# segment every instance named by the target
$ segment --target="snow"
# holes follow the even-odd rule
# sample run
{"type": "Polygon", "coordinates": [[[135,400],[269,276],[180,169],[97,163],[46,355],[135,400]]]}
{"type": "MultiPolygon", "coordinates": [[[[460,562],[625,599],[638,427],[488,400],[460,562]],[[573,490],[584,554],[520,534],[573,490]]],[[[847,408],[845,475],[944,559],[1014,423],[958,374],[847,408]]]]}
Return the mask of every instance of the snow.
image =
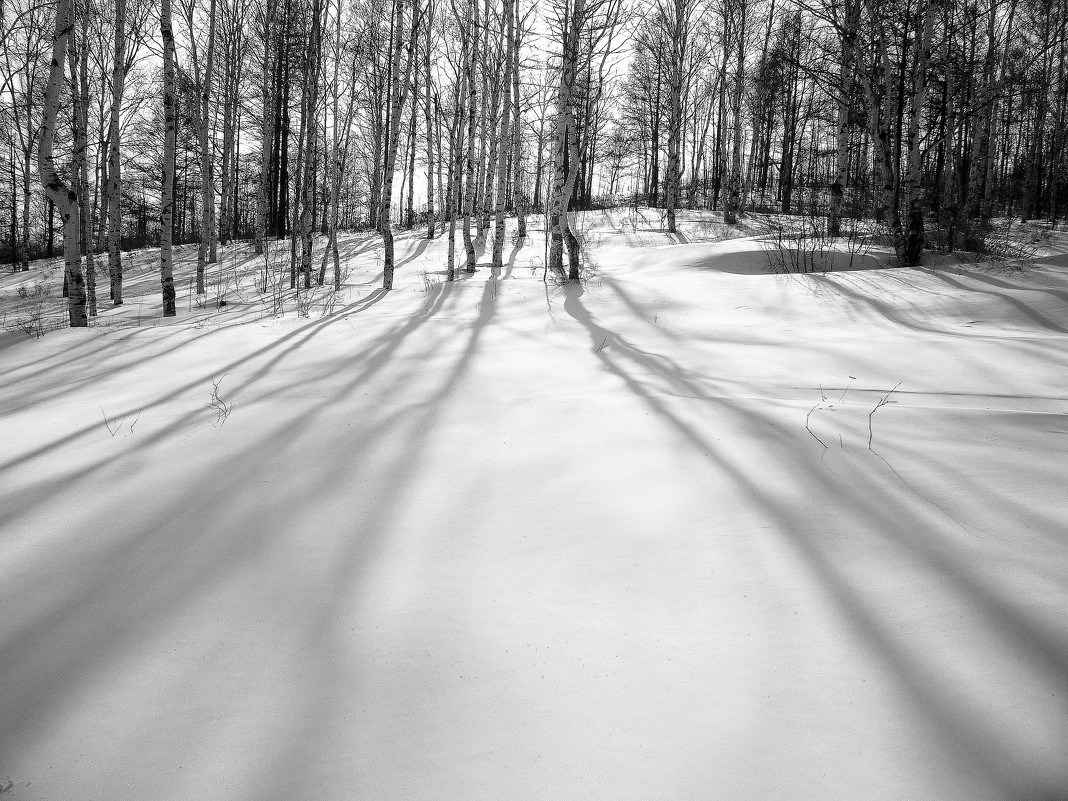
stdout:
{"type": "MultiPolygon", "coordinates": [[[[776,276],[754,237],[717,241],[726,228],[690,214],[679,238],[659,232],[657,219],[605,215],[586,221],[592,277],[581,287],[542,283],[542,240],[504,249],[508,266],[443,282],[444,242],[399,235],[397,289],[380,293],[381,248],[365,234],[347,238],[349,277],[331,312],[325,293],[309,317],[272,316],[271,301],[237,279],[252,261],[243,244],[225,252],[213,286],[233,278],[224,310],[186,295],[194,250],[182,252],[178,320],[161,320],[151,251],[130,266],[129,302],[88,331],[55,330],[36,340],[14,331],[0,341],[0,777],[5,800],[86,799],[1055,799],[1068,793],[1068,263],[1052,252],[1024,272],[963,265],[776,276]],[[210,408],[214,380],[229,416],[210,408]]],[[[4,296],[30,275],[3,276],[4,296]]]]}

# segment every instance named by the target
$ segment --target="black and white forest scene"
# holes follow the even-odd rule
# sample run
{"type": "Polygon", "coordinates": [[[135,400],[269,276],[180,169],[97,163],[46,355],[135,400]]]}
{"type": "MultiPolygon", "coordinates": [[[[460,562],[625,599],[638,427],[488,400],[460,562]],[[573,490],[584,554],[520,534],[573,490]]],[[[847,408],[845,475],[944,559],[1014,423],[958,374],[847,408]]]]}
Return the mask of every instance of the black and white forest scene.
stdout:
{"type": "Polygon", "coordinates": [[[0,0],[0,801],[1068,801],[1068,0],[0,0]]]}

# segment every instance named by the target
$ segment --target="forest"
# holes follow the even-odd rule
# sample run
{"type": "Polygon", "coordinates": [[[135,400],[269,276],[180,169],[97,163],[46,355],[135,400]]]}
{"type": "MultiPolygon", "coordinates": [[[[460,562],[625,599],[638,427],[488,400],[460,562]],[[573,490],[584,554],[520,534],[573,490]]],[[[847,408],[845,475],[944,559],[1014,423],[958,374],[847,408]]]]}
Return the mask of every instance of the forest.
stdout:
{"type": "Polygon", "coordinates": [[[337,231],[371,229],[383,237],[383,288],[393,283],[393,226],[448,239],[448,276],[476,267],[476,249],[491,241],[494,265],[501,263],[506,218],[517,218],[516,238],[525,238],[527,216],[540,217],[547,232],[546,267],[563,280],[580,279],[582,242],[574,212],[631,205],[658,209],[669,233],[680,209],[713,211],[729,226],[750,211],[799,218],[830,239],[852,234],[861,220],[874,224],[903,267],[921,264],[925,251],[986,253],[1004,245],[1005,220],[1057,222],[1066,209],[1067,11],[1063,0],[565,0],[525,5],[519,0],[173,0],[56,0],[5,0],[0,10],[0,224],[0,261],[25,271],[33,259],[62,256],[70,326],[86,326],[102,306],[123,304],[123,252],[157,247],[165,315],[175,314],[172,247],[197,243],[196,292],[204,293],[205,266],[217,262],[219,244],[249,240],[256,250],[286,249],[290,283],[340,281],[337,231]]]}

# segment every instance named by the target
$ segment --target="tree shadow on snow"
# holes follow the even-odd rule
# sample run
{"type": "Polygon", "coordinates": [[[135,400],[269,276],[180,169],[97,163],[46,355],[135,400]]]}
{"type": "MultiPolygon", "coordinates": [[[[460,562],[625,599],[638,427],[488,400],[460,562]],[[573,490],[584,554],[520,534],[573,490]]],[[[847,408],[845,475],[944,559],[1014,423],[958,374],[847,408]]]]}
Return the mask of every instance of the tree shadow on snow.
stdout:
{"type": "MultiPolygon", "coordinates": [[[[963,684],[946,672],[939,653],[911,636],[894,616],[894,604],[863,583],[864,570],[841,557],[826,529],[826,520],[805,521],[795,509],[767,491],[768,477],[755,474],[751,461],[780,465],[784,475],[802,476],[817,497],[834,499],[839,508],[828,511],[836,519],[861,521],[860,530],[875,532],[870,547],[900,562],[899,568],[949,593],[952,603],[977,611],[988,631],[994,633],[998,649],[1008,646],[1017,658],[1052,686],[1068,685],[1068,645],[1062,630],[1050,629],[1048,621],[1033,613],[1027,602],[989,586],[975,557],[944,532],[955,526],[936,510],[902,503],[888,463],[864,450],[845,476],[826,469],[802,425],[788,435],[755,405],[744,400],[709,396],[707,380],[667,357],[638,349],[621,335],[600,325],[583,302],[584,290],[579,283],[565,286],[565,312],[586,330],[593,354],[605,370],[616,376],[650,410],[685,439],[706,460],[720,478],[752,508],[760,510],[771,520],[779,537],[785,538],[846,619],[924,716],[967,763],[1007,798],[1064,799],[1055,764],[1036,770],[1026,744],[1005,739],[997,705],[982,689],[963,684]],[[680,397],[704,399],[759,441],[770,443],[765,459],[742,461],[725,452],[720,444],[676,409],[680,397]]],[[[1068,717],[1064,697],[1049,702],[1061,717],[1068,717]]],[[[976,643],[975,659],[980,660],[982,648],[995,646],[976,643]]]]}

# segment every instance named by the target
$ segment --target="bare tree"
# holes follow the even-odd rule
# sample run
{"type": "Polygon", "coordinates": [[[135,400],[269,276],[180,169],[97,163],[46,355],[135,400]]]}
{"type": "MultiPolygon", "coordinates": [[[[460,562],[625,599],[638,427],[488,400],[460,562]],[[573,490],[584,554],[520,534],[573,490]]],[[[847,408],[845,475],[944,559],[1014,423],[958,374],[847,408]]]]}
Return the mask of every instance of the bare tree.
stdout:
{"type": "Polygon", "coordinates": [[[45,192],[59,213],[63,228],[65,279],[68,290],[68,315],[70,327],[87,327],[86,288],[81,266],[79,198],[76,191],[62,180],[55,165],[53,148],[64,77],[64,64],[67,60],[69,41],[74,28],[74,13],[72,0],[58,0],[56,7],[55,30],[53,37],[51,68],[45,94],[42,123],[39,137],[38,172],[45,192]]]}
{"type": "Polygon", "coordinates": [[[668,43],[667,85],[668,103],[668,154],[665,199],[667,228],[670,233],[676,233],[676,209],[679,205],[681,189],[681,168],[680,153],[683,128],[683,93],[689,46],[689,40],[698,0],[657,0],[657,17],[664,30],[664,37],[668,43]]]}
{"type": "Polygon", "coordinates": [[[828,236],[835,237],[841,236],[841,214],[849,163],[849,127],[857,30],[860,16],[860,0],[842,0],[844,7],[841,20],[835,20],[840,44],[836,113],[836,145],[835,179],[830,188],[830,201],[828,215],[828,236]]]}
{"type": "Polygon", "coordinates": [[[504,0],[503,26],[505,37],[505,69],[502,81],[503,89],[503,106],[501,114],[498,161],[497,169],[498,185],[496,200],[494,240],[492,263],[493,268],[498,270],[503,267],[503,248],[505,236],[505,208],[507,201],[507,187],[508,183],[507,166],[512,120],[512,75],[513,61],[511,54],[515,39],[514,0],[504,0]]]}
{"type": "Polygon", "coordinates": [[[420,17],[419,0],[413,0],[410,31],[406,37],[404,31],[405,25],[404,0],[394,0],[393,18],[395,34],[391,62],[392,85],[389,103],[390,125],[387,135],[383,164],[383,182],[380,202],[379,223],[384,245],[383,288],[387,290],[392,289],[394,273],[394,244],[391,226],[390,211],[402,113],[407,97],[415,59],[415,44],[419,33],[420,17]],[[406,50],[406,58],[402,58],[402,50],[406,50]]]}
{"type": "Polygon", "coordinates": [[[161,192],[160,270],[164,317],[176,316],[176,296],[173,275],[173,255],[172,251],[176,133],[175,70],[175,49],[172,18],[171,0],[161,0],[160,11],[161,36],[163,41],[163,100],[165,124],[161,192]]]}
{"type": "Polygon", "coordinates": [[[107,202],[108,232],[108,256],[111,298],[115,306],[123,305],[123,268],[121,256],[122,213],[121,198],[122,188],[121,167],[121,137],[120,120],[127,68],[126,59],[126,0],[116,0],[114,27],[114,58],[112,76],[111,109],[109,131],[107,202]]]}
{"type": "Polygon", "coordinates": [[[733,124],[730,170],[728,176],[727,197],[724,210],[724,220],[727,224],[736,225],[743,206],[742,131],[742,96],[745,83],[745,66],[747,51],[748,20],[750,0],[725,0],[725,16],[729,16],[734,34],[735,75],[731,95],[731,109],[733,124]]]}
{"type": "Polygon", "coordinates": [[[275,4],[272,0],[265,0],[258,15],[261,44],[261,115],[260,138],[261,142],[260,165],[260,176],[257,188],[256,225],[254,241],[256,255],[263,255],[266,250],[269,204],[268,187],[275,118],[271,110],[273,102],[272,81],[274,70],[275,4]]]}

